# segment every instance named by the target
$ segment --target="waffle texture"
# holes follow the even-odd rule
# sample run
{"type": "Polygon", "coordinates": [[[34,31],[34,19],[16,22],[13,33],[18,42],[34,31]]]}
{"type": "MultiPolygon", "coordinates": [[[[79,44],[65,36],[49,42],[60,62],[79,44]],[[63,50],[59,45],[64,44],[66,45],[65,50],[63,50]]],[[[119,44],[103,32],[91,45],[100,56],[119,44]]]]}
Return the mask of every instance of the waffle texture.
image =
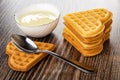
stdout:
{"type": "Polygon", "coordinates": [[[107,10],[102,8],[103,9],[95,9],[79,12],[71,13],[64,16],[64,22],[65,26],[63,30],[63,37],[69,42],[81,53],[85,56],[94,56],[98,54],[102,51],[103,47],[103,43],[108,39],[109,39],[111,29],[112,19],[112,14],[111,12],[107,10]]]}
{"type": "MultiPolygon", "coordinates": [[[[16,48],[12,43],[13,42],[9,42],[6,48],[6,54],[10,57],[8,59],[8,63],[10,68],[16,71],[28,71],[30,69],[41,60],[46,56],[47,56],[47,53],[41,53],[31,54],[24,52],[21,51],[16,48]]],[[[35,42],[35,44],[39,47],[37,48],[44,50],[42,49],[48,50],[52,50],[50,51],[54,50],[55,46],[56,45],[48,43],[40,42],[35,42]]]]}

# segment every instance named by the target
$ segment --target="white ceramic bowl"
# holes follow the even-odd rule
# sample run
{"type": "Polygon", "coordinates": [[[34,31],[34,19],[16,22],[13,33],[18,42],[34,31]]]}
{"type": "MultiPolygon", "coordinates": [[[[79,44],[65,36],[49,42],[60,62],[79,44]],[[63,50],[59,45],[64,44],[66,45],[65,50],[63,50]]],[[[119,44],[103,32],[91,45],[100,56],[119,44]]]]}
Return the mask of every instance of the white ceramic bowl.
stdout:
{"type": "Polygon", "coordinates": [[[26,13],[26,12],[33,11],[39,11],[40,10],[49,11],[55,14],[56,15],[56,19],[51,22],[47,24],[44,24],[39,26],[29,27],[21,25],[18,23],[17,24],[20,29],[27,35],[33,37],[43,37],[51,33],[55,28],[59,20],[60,14],[57,8],[54,6],[50,4],[46,3],[42,3],[38,4],[34,4],[30,6],[16,12],[15,15],[15,19],[17,23],[17,21],[19,16],[26,13]]]}

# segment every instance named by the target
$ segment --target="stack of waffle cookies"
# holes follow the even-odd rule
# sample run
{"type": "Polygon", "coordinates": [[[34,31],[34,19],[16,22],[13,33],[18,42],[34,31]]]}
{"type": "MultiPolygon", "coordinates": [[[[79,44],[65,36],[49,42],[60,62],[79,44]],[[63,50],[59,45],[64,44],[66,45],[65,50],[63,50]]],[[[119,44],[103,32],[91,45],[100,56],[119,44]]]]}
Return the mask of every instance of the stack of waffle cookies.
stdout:
{"type": "Polygon", "coordinates": [[[70,43],[81,53],[83,54],[81,55],[88,56],[94,56],[98,54],[102,51],[103,47],[103,43],[108,39],[109,39],[111,29],[112,19],[112,13],[109,11],[105,9],[94,9],[92,10],[85,11],[79,12],[77,12],[65,15],[64,18],[64,22],[65,26],[63,30],[63,37],[70,43]]]}

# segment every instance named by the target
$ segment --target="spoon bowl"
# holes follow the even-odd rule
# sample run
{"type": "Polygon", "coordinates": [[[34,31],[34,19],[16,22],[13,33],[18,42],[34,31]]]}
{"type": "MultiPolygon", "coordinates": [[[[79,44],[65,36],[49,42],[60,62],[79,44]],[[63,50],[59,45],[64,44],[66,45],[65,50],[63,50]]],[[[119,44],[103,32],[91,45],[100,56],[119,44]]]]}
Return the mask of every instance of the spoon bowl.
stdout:
{"type": "Polygon", "coordinates": [[[80,63],[76,61],[69,59],[63,57],[56,53],[52,52],[48,50],[39,50],[35,43],[30,39],[28,37],[20,35],[14,34],[11,36],[12,41],[16,47],[22,51],[29,53],[33,53],[31,54],[36,53],[37,55],[38,52],[42,52],[47,53],[55,57],[60,59],[74,67],[84,72],[89,73],[93,73],[97,71],[92,67],[87,65],[86,65],[82,63],[80,63]]]}
{"type": "Polygon", "coordinates": [[[21,50],[25,52],[31,53],[35,53],[38,49],[38,48],[34,43],[32,40],[27,37],[26,37],[19,35],[15,35],[15,34],[11,36],[11,39],[14,44],[15,45],[21,50]]]}

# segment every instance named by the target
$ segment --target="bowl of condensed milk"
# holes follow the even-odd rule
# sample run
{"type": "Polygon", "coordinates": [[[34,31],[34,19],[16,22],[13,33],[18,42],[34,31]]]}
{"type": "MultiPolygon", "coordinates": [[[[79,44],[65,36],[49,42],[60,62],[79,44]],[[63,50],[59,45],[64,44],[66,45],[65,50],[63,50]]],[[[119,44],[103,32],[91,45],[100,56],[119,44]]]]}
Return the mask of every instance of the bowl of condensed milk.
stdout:
{"type": "Polygon", "coordinates": [[[41,3],[39,4],[34,4],[24,8],[20,10],[15,13],[15,19],[19,28],[27,35],[31,37],[43,37],[51,33],[55,28],[59,20],[60,14],[58,10],[54,5],[46,3],[41,3]]]}

